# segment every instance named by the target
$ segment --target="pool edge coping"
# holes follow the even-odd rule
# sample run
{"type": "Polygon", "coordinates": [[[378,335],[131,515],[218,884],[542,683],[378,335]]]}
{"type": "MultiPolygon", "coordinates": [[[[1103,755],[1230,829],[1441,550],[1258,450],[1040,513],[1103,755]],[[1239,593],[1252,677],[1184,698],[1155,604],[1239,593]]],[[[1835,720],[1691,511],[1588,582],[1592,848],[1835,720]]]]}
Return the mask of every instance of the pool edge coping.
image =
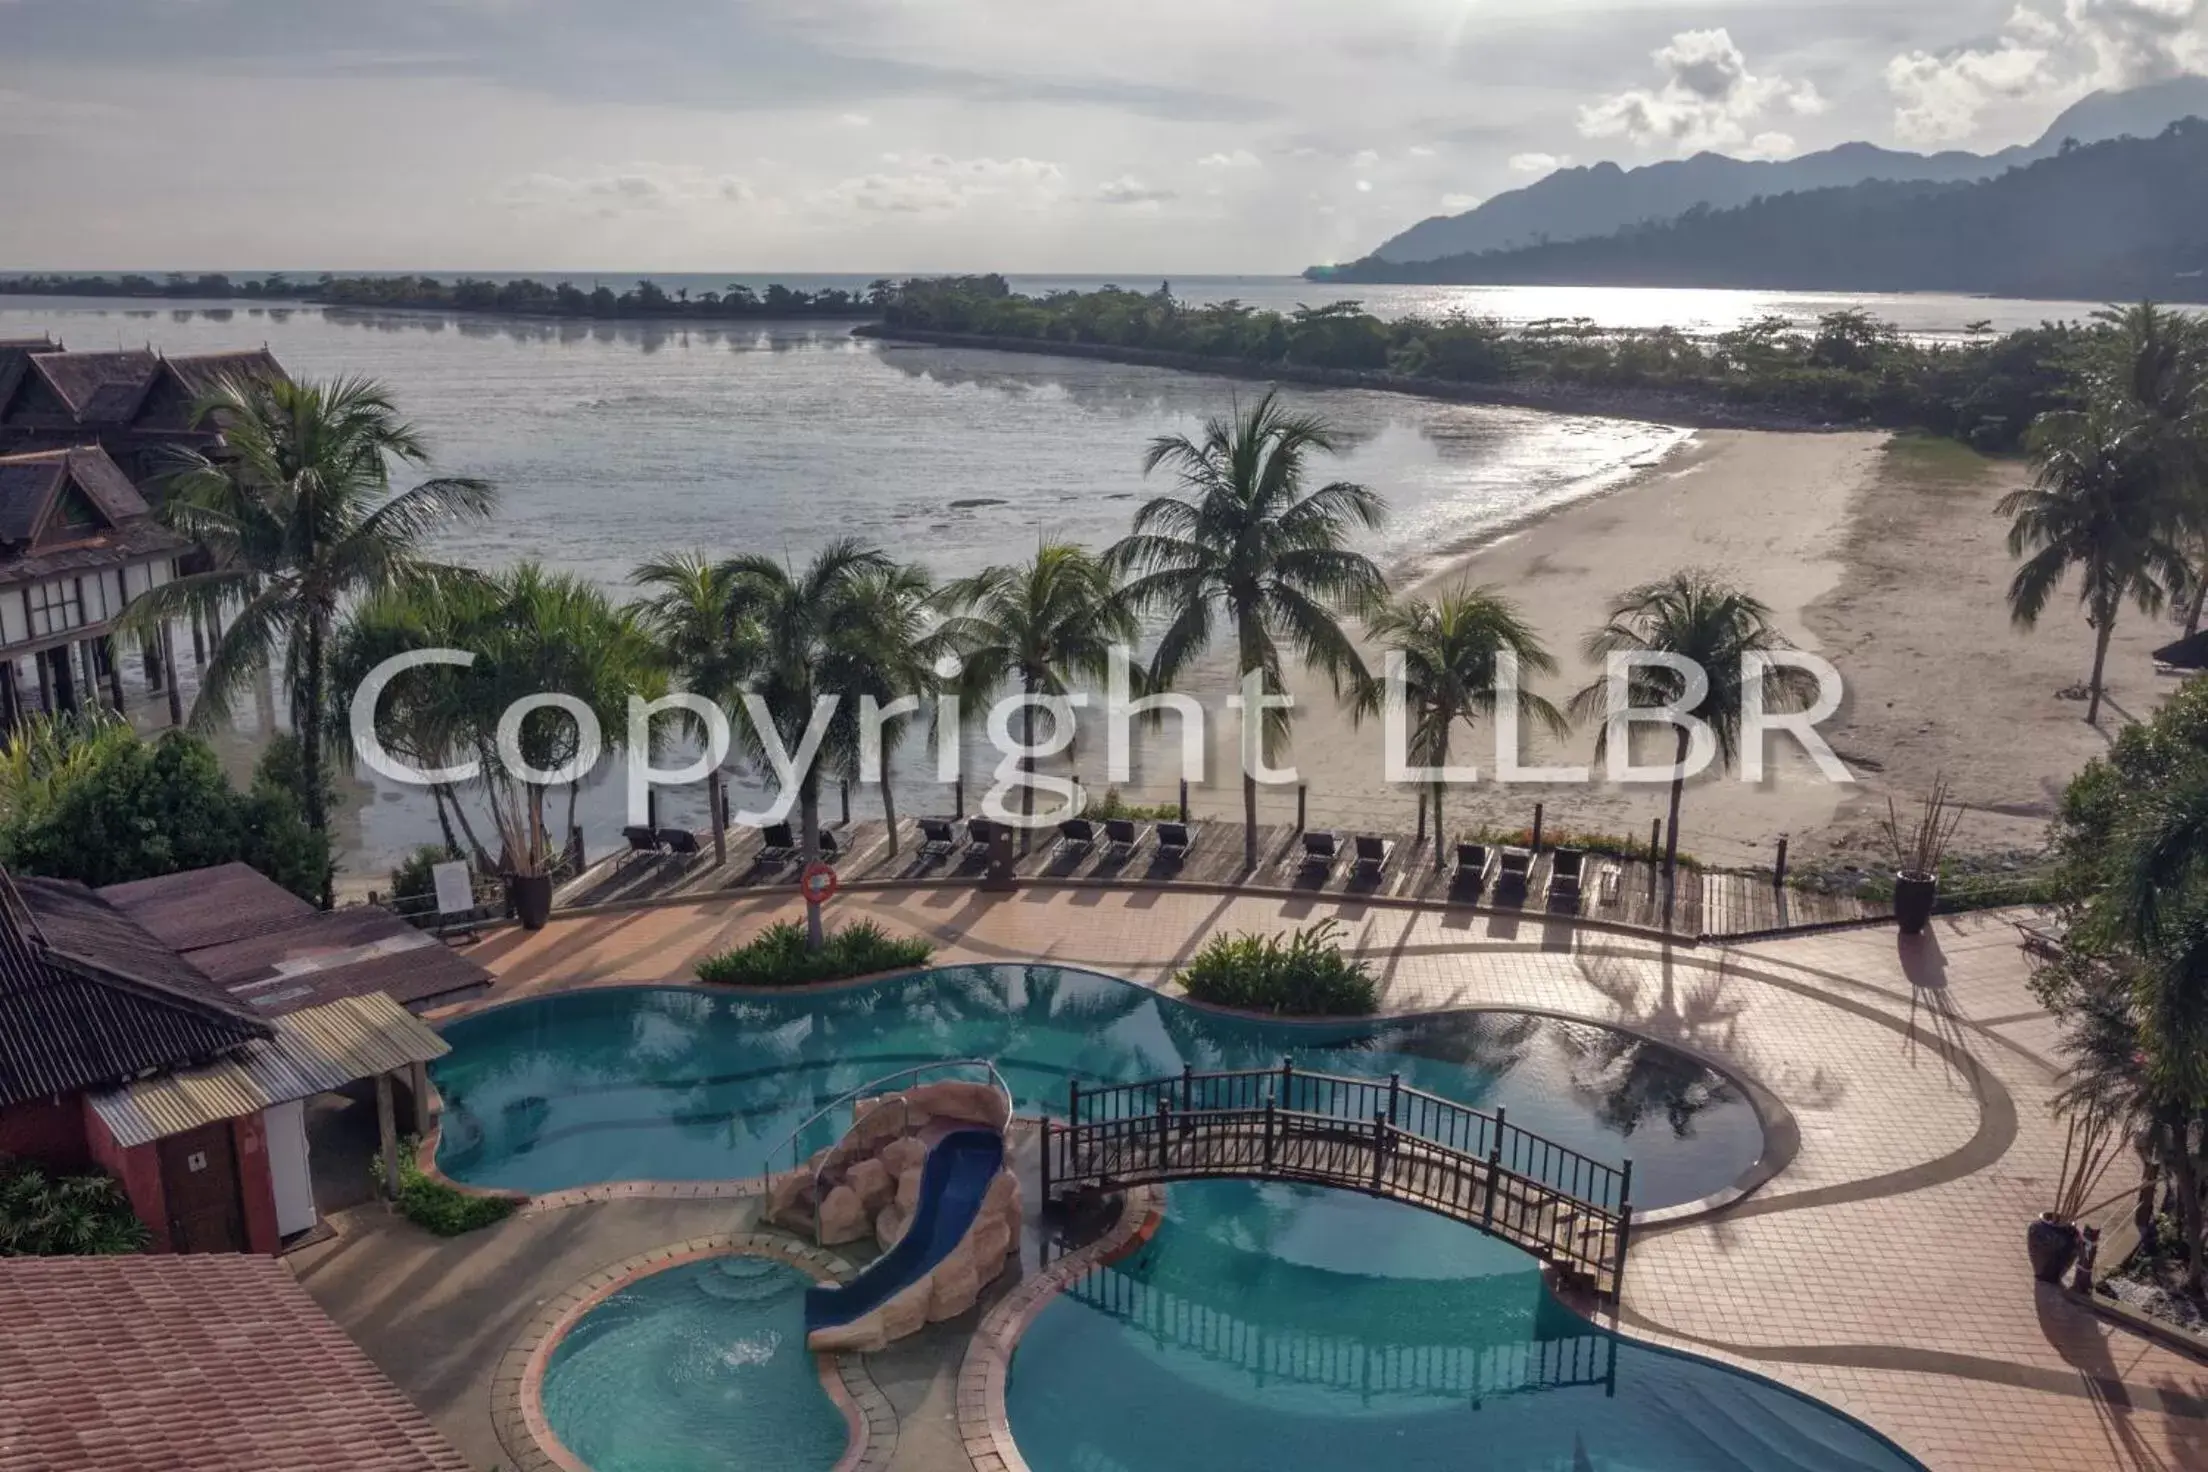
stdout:
{"type": "MultiPolygon", "coordinates": [[[[822,1282],[846,1282],[855,1270],[838,1256],[780,1235],[754,1232],[713,1235],[670,1244],[619,1261],[592,1273],[545,1303],[499,1359],[491,1389],[491,1416],[495,1437],[518,1472],[593,1472],[553,1433],[542,1409],[542,1383],[552,1352],[584,1316],[631,1283],[689,1264],[725,1256],[760,1256],[784,1263],[822,1282]]],[[[884,1472],[895,1455],[898,1421],[886,1395],[875,1384],[860,1355],[821,1353],[813,1355],[824,1394],[845,1420],[848,1441],[832,1472],[884,1472]]]]}

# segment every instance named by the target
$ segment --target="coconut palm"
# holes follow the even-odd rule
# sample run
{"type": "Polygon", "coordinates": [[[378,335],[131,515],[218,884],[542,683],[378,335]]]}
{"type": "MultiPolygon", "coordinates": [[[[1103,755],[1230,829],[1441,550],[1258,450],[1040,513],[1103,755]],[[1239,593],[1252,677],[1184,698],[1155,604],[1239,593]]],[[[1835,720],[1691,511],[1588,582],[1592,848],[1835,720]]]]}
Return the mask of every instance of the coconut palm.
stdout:
{"type": "MultiPolygon", "coordinates": [[[[1287,653],[1327,673],[1339,696],[1370,678],[1340,615],[1373,607],[1386,593],[1385,579],[1373,561],[1345,545],[1356,530],[1378,528],[1385,515],[1383,500],[1364,486],[1342,480],[1309,490],[1305,473],[1311,456],[1339,452],[1339,436],[1324,420],[1291,411],[1270,391],[1253,406],[1207,422],[1200,437],[1168,436],[1154,440],[1145,458],[1145,473],[1168,467],[1180,482],[1180,494],[1153,499],[1137,513],[1133,533],[1107,553],[1107,566],[1130,577],[1121,594],[1133,610],[1165,619],[1148,675],[1152,688],[1169,689],[1210,647],[1223,621],[1232,626],[1239,679],[1260,672],[1270,687],[1280,686],[1287,653]]],[[[1257,784],[1253,773],[1244,770],[1245,870],[1257,868],[1257,784]]],[[[1268,708],[1260,736],[1268,759],[1288,735],[1289,711],[1268,708]]]]}
{"type": "MultiPolygon", "coordinates": [[[[727,565],[696,551],[645,562],[635,570],[631,581],[648,591],[640,612],[659,644],[663,663],[687,690],[729,710],[739,700],[746,677],[758,658],[758,630],[741,622],[732,605],[733,581],[727,565]]],[[[709,783],[708,796],[716,865],[725,864],[728,820],[720,781],[709,783]]]]}
{"type": "Polygon", "coordinates": [[[2073,570],[2080,574],[2079,600],[2096,635],[2086,720],[2096,725],[2103,696],[2106,659],[2118,613],[2127,599],[2147,616],[2158,614],[2173,591],[2185,589],[2190,572],[2177,537],[2185,510],[2172,491],[2152,428],[2119,408],[2102,404],[2086,411],[2045,416],[2034,431],[2034,483],[2003,498],[1996,511],[2013,519],[2008,539],[2011,555],[2024,559],[2007,590],[2012,619],[2021,628],[2032,629],[2073,570]]]}
{"type": "Polygon", "coordinates": [[[923,701],[923,711],[884,720],[878,770],[867,769],[860,737],[861,713],[854,699],[840,707],[832,756],[838,767],[860,781],[879,783],[890,857],[897,856],[900,846],[892,770],[899,736],[912,720],[921,719],[938,683],[936,662],[950,648],[935,613],[936,590],[930,575],[917,565],[901,564],[861,572],[853,581],[851,591],[851,673],[857,697],[870,697],[882,708],[909,696],[923,701]]]}
{"type": "Polygon", "coordinates": [[[2131,427],[2154,469],[2190,557],[2185,602],[2187,636],[2199,630],[2208,596],[2208,325],[2148,302],[2122,309],[2111,308],[2095,314],[2101,337],[2088,357],[2083,375],[2088,399],[2131,427]]]}
{"type": "MultiPolygon", "coordinates": [[[[887,555],[852,538],[830,543],[800,572],[765,556],[741,556],[724,564],[729,586],[728,608],[734,626],[756,631],[757,647],[746,681],[747,693],[758,698],[785,753],[795,759],[822,699],[837,698],[832,726],[855,718],[849,708],[875,676],[859,601],[864,580],[890,571],[895,564],[887,555]]],[[[796,773],[802,849],[807,865],[819,861],[819,803],[822,762],[816,758],[796,773]]],[[[765,740],[753,721],[737,722],[741,741],[753,756],[765,758],[765,740]]],[[[808,942],[817,950],[824,937],[819,906],[807,899],[808,942]]]]}
{"type": "MultiPolygon", "coordinates": [[[[1558,666],[1513,603],[1492,588],[1463,588],[1437,601],[1407,599],[1390,602],[1368,620],[1369,635],[1403,658],[1407,712],[1411,725],[1407,756],[1412,765],[1446,768],[1458,727],[1473,728],[1482,717],[1493,718],[1500,705],[1498,671],[1506,656],[1515,658],[1520,676],[1554,674],[1558,666]]],[[[1513,693],[1516,713],[1561,736],[1569,727],[1564,716],[1553,704],[1521,686],[1513,693]]],[[[1444,783],[1437,778],[1431,786],[1437,868],[1445,858],[1444,783]]],[[[1387,692],[1375,683],[1361,693],[1356,711],[1359,719],[1380,709],[1387,692]]]]}
{"type": "MultiPolygon", "coordinates": [[[[214,567],[156,588],[132,606],[126,622],[142,635],[177,615],[217,617],[225,607],[235,610],[203,674],[192,720],[201,726],[227,718],[232,701],[258,673],[279,665],[287,672],[305,772],[322,771],[322,734],[328,706],[327,655],[335,624],[348,601],[436,577],[441,571],[425,554],[429,537],[458,521],[489,516],[495,494],[482,480],[444,477],[393,494],[390,467],[423,465],[429,456],[422,437],[402,419],[384,387],[362,377],[325,382],[231,378],[221,383],[194,408],[224,424],[224,447],[219,460],[201,451],[180,451],[166,481],[170,524],[209,551],[214,567]]],[[[309,827],[325,833],[329,817],[319,782],[309,781],[302,795],[309,827]]]]}
{"type": "MultiPolygon", "coordinates": [[[[1025,565],[992,567],[946,587],[941,602],[953,613],[942,629],[942,639],[962,659],[962,690],[979,701],[1014,683],[1027,697],[1061,697],[1081,682],[1105,679],[1113,646],[1131,644],[1139,630],[1135,616],[1116,595],[1113,574],[1101,559],[1071,544],[1045,544],[1025,565]]],[[[1035,788],[1022,786],[1023,850],[1031,845],[1035,788]]],[[[1031,704],[1023,710],[1022,746],[1034,748],[1037,708],[1031,704]]]]}
{"type": "MultiPolygon", "coordinates": [[[[1783,652],[1792,647],[1774,625],[1767,605],[1706,571],[1686,570],[1627,591],[1612,601],[1607,622],[1584,642],[1585,658],[1600,665],[1619,654],[1662,654],[1680,657],[1703,670],[1709,683],[1702,700],[1683,711],[1712,730],[1721,767],[1730,767],[1738,756],[1747,690],[1747,656],[1783,652]]],[[[1634,709],[1681,705],[1686,689],[1686,675],[1665,665],[1634,665],[1627,683],[1627,698],[1634,709]]],[[[1679,823],[1691,734],[1684,725],[1678,730],[1675,762],[1679,769],[1671,782],[1664,863],[1666,924],[1671,918],[1679,842],[1679,823]]],[[[1801,708],[1815,698],[1818,683],[1808,671],[1789,666],[1769,669],[1763,676],[1764,708],[1776,711],[1801,708]]],[[[1607,750],[1609,681],[1605,676],[1576,694],[1570,706],[1574,719],[1604,719],[1597,741],[1598,755],[1607,750]]]]}

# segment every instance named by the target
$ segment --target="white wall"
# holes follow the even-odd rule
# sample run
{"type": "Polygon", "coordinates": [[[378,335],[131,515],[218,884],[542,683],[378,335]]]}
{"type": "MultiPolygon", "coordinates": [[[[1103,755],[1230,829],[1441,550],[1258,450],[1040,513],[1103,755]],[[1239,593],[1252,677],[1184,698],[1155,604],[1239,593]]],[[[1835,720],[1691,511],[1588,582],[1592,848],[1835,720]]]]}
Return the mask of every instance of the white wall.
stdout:
{"type": "Polygon", "coordinates": [[[268,1145],[268,1161],[272,1178],[278,1233],[286,1236],[315,1226],[316,1216],[302,1100],[271,1106],[264,1114],[268,1145]]]}

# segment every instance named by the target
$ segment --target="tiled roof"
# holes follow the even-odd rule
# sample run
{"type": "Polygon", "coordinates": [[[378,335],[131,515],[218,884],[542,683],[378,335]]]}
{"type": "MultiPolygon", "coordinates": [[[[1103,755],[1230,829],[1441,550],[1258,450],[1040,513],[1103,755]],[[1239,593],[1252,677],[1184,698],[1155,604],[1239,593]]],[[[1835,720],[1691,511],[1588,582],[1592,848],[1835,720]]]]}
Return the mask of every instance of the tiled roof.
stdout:
{"type": "Polygon", "coordinates": [[[80,424],[121,426],[130,422],[157,376],[160,360],[148,349],[109,352],[60,352],[31,354],[31,364],[68,406],[80,424]]]}
{"type": "Polygon", "coordinates": [[[279,1260],[245,1255],[194,1255],[0,1260],[0,1472],[469,1472],[469,1464],[317,1305],[279,1260]]]}
{"type": "Polygon", "coordinates": [[[361,905],[326,913],[314,910],[250,867],[235,864],[106,888],[99,894],[165,944],[176,948],[230,996],[263,1016],[279,1016],[338,998],[384,992],[403,1004],[430,1007],[489,988],[491,977],[480,965],[381,907],[361,905]]]}
{"type": "Polygon", "coordinates": [[[269,1027],[171,953],[163,964],[150,961],[147,951],[160,949],[144,932],[80,887],[27,879],[21,888],[0,873],[0,1106],[27,1099],[111,1085],[155,1071],[207,1062],[268,1034],[269,1027]],[[27,890],[44,902],[66,947],[53,945],[24,896],[27,890]],[[63,950],[90,950],[119,969],[112,973],[63,950]],[[88,932],[107,923],[99,911],[112,918],[113,933],[97,938],[88,932]]]}
{"type": "Polygon", "coordinates": [[[227,379],[280,379],[287,376],[278,360],[265,349],[164,358],[160,376],[133,422],[133,428],[144,431],[182,432],[194,428],[192,406],[227,379]]]}
{"type": "Polygon", "coordinates": [[[0,457],[0,542],[19,544],[29,541],[68,468],[70,452],[63,449],[39,453],[0,457]]]}

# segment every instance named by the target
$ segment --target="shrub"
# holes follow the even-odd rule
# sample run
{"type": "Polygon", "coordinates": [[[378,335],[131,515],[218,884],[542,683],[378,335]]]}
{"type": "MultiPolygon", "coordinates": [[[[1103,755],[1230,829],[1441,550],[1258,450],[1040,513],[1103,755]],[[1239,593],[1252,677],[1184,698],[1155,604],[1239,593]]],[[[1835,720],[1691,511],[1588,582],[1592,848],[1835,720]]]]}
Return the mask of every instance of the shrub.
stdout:
{"type": "Polygon", "coordinates": [[[863,919],[829,933],[819,952],[808,951],[806,929],[796,922],[777,922],[746,944],[698,963],[698,979],[710,983],[759,987],[797,986],[924,966],[934,950],[933,944],[923,938],[894,936],[873,921],[863,919]]]}
{"type": "Polygon", "coordinates": [[[150,1237],[116,1180],[101,1174],[55,1177],[32,1165],[0,1161],[0,1256],[122,1255],[142,1251],[150,1237]]]}
{"type": "MultiPolygon", "coordinates": [[[[417,1141],[410,1138],[403,1143],[400,1164],[400,1189],[396,1204],[407,1219],[440,1237],[454,1237],[498,1223],[513,1213],[521,1203],[513,1197],[473,1195],[423,1173],[416,1160],[417,1141]]],[[[373,1159],[370,1170],[380,1189],[383,1178],[383,1163],[380,1154],[373,1159]]]]}
{"type": "Polygon", "coordinates": [[[1213,937],[1176,980],[1198,1001],[1244,1010],[1301,1016],[1369,1015],[1378,1008],[1377,986],[1366,964],[1347,955],[1336,940],[1341,924],[1330,919],[1286,937],[1249,934],[1213,937]]]}
{"type": "Polygon", "coordinates": [[[1119,819],[1145,821],[1178,821],[1181,815],[1178,803],[1170,804],[1146,805],[1127,802],[1116,787],[1109,787],[1101,799],[1090,798],[1080,815],[1097,822],[1119,819]]]}
{"type": "Polygon", "coordinates": [[[391,906],[412,923],[425,927],[436,923],[441,918],[436,912],[434,871],[437,866],[461,857],[440,843],[420,846],[389,872],[391,906]]]}

